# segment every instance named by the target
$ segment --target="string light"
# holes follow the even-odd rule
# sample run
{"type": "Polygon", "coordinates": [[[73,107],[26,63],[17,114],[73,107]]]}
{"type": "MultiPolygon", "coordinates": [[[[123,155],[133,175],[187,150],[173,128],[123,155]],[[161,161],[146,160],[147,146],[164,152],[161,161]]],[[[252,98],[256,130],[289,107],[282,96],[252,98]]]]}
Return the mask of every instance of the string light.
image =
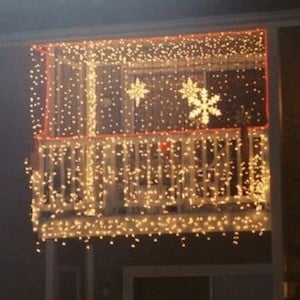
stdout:
{"type": "Polygon", "coordinates": [[[182,84],[182,88],[178,91],[182,94],[182,98],[184,99],[186,98],[187,100],[195,98],[197,98],[197,93],[201,91],[201,89],[197,87],[197,82],[193,82],[191,78],[189,77],[186,83],[184,81],[182,84]]]}
{"type": "Polygon", "coordinates": [[[189,116],[190,119],[196,121],[194,120],[200,119],[200,123],[207,125],[209,122],[209,118],[210,114],[212,115],[219,116],[221,115],[221,111],[216,107],[217,102],[221,101],[220,100],[220,96],[219,95],[215,95],[210,98],[209,99],[208,92],[204,87],[200,91],[200,98],[194,97],[188,97],[189,105],[193,107],[193,110],[190,111],[189,116]]]}
{"type": "MultiPolygon", "coordinates": [[[[87,241],[93,236],[111,236],[111,246],[116,236],[123,235],[133,239],[130,247],[135,248],[139,240],[136,235],[149,235],[155,244],[161,234],[179,234],[182,247],[187,245],[183,233],[193,233],[197,236],[211,232],[243,231],[262,232],[269,229],[269,185],[270,177],[268,163],[268,117],[266,91],[266,65],[265,32],[261,30],[152,38],[91,41],[34,45],[31,52],[33,66],[30,75],[32,81],[30,109],[37,150],[31,160],[26,166],[33,192],[32,207],[32,218],[33,228],[41,239],[78,237],[87,241]],[[248,125],[243,123],[236,113],[244,114],[247,110],[248,125]]],[[[238,234],[234,234],[234,243],[238,243],[238,234]]]]}
{"type": "Polygon", "coordinates": [[[140,100],[145,98],[146,94],[150,92],[149,91],[146,87],[146,84],[142,82],[140,82],[139,78],[136,78],[136,82],[132,83],[130,88],[127,92],[130,98],[136,101],[136,106],[139,106],[140,102],[140,100]]]}

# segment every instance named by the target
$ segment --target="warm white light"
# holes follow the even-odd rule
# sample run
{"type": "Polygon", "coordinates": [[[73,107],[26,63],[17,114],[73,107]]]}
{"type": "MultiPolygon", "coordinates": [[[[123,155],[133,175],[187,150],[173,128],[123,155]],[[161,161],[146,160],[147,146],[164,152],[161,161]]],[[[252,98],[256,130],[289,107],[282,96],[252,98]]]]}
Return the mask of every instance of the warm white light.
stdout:
{"type": "Polygon", "coordinates": [[[30,111],[37,149],[30,165],[25,165],[30,178],[33,195],[32,206],[32,218],[33,228],[42,239],[76,237],[86,240],[93,236],[112,236],[111,245],[115,236],[123,235],[133,239],[132,249],[139,243],[138,234],[149,235],[155,244],[163,233],[178,235],[183,248],[187,243],[182,233],[193,233],[197,236],[211,232],[235,231],[233,243],[238,243],[238,231],[264,232],[269,229],[269,194],[268,135],[266,106],[265,55],[265,33],[261,30],[140,39],[91,41],[34,45],[31,53],[33,65],[30,75],[32,81],[30,111]],[[245,124],[236,117],[236,112],[242,107],[248,118],[245,124]]]}
{"type": "Polygon", "coordinates": [[[140,81],[137,77],[135,82],[131,84],[130,89],[127,90],[128,96],[129,94],[130,99],[135,100],[136,106],[139,106],[141,99],[144,99],[147,93],[149,93],[149,91],[146,87],[146,84],[140,81]]]}
{"type": "Polygon", "coordinates": [[[210,115],[219,116],[221,115],[221,111],[216,107],[217,102],[221,101],[220,100],[220,96],[219,95],[215,95],[210,98],[209,99],[208,92],[204,87],[200,91],[200,98],[193,97],[189,97],[188,100],[189,104],[193,109],[191,110],[189,114],[189,118],[196,122],[197,122],[199,118],[201,124],[207,125],[209,122],[209,117],[210,115]]]}

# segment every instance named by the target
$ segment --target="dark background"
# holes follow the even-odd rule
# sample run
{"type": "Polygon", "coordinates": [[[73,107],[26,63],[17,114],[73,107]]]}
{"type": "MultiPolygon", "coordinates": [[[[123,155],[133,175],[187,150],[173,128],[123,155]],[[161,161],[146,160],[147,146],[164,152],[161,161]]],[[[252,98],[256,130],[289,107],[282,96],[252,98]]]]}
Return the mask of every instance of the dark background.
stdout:
{"type": "MultiPolygon", "coordinates": [[[[2,139],[0,149],[0,176],[1,192],[0,205],[1,211],[0,224],[0,298],[6,300],[17,300],[22,299],[39,300],[44,298],[44,255],[43,246],[40,254],[35,251],[36,236],[32,232],[30,218],[30,206],[31,196],[28,187],[28,180],[24,171],[24,160],[29,156],[32,146],[32,135],[29,114],[29,90],[30,86],[29,73],[31,65],[29,50],[29,45],[9,46],[2,43],[0,50],[0,135],[2,139]]],[[[66,1],[61,0],[49,1],[43,0],[19,1],[0,0],[0,37],[10,37],[12,33],[46,29],[67,28],[82,26],[110,24],[135,23],[146,21],[167,20],[174,20],[183,18],[252,12],[300,8],[300,1],[281,1],[209,0],[187,0],[183,1],[173,0],[89,0],[66,1]]],[[[114,262],[114,268],[118,268],[114,258],[123,255],[131,257],[130,263],[134,263],[133,258],[135,254],[124,241],[111,248],[105,240],[96,251],[99,255],[99,264],[103,270],[110,268],[102,262],[114,262]],[[100,259],[103,250],[105,255],[100,259]]],[[[250,257],[257,237],[248,245],[246,237],[244,247],[250,257]]],[[[161,263],[165,261],[159,250],[154,250],[157,262],[161,263]]],[[[180,246],[174,250],[174,257],[180,258],[184,253],[180,246]]],[[[262,250],[261,246],[270,242],[268,235],[260,241],[258,251],[262,250]]],[[[214,249],[216,258],[220,254],[218,242],[208,249],[214,249]]],[[[263,261],[269,260],[270,256],[269,249],[264,249],[263,261]]],[[[139,252],[137,262],[142,264],[144,252],[139,252]]],[[[229,244],[223,249],[236,249],[229,244]]],[[[232,256],[241,251],[232,250],[232,256]]],[[[299,250],[298,245],[294,245],[295,251],[299,250]]],[[[210,242],[204,241],[203,246],[210,242]]],[[[168,252],[168,242],[165,246],[168,252]]],[[[111,273],[116,269],[109,269],[111,273]]]]}
{"type": "Polygon", "coordinates": [[[31,63],[28,49],[20,47],[16,48],[8,47],[0,49],[0,99],[1,103],[0,116],[0,134],[1,138],[0,155],[1,212],[0,223],[0,298],[13,300],[22,299],[43,299],[43,255],[39,255],[35,250],[35,237],[32,231],[30,219],[30,192],[28,188],[28,179],[24,172],[24,159],[29,156],[32,143],[29,113],[29,73],[31,63]]]}

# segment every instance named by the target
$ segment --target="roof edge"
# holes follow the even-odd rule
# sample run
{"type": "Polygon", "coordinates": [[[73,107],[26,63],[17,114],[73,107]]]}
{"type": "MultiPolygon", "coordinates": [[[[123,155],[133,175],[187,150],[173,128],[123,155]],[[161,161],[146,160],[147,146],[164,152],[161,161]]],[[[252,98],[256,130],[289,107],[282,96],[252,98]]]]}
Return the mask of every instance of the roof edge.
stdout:
{"type": "Polygon", "coordinates": [[[75,27],[63,28],[51,30],[42,30],[18,32],[6,33],[0,33],[0,39],[1,47],[19,45],[30,45],[36,43],[48,43],[62,41],[70,41],[75,40],[119,38],[139,37],[177,34],[194,33],[234,30],[241,30],[257,28],[280,28],[285,27],[300,26],[300,9],[295,10],[290,10],[282,11],[244,14],[213,16],[195,18],[175,19],[164,21],[156,21],[132,23],[96,26],[75,27]]]}

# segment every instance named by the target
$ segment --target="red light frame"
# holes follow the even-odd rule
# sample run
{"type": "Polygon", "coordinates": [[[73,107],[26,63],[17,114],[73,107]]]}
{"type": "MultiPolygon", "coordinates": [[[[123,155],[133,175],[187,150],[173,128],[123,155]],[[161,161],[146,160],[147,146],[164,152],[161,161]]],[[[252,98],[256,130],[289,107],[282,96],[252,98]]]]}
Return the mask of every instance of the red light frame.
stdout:
{"type": "MultiPolygon", "coordinates": [[[[111,138],[141,136],[139,137],[148,136],[164,136],[169,137],[174,135],[187,134],[207,133],[212,132],[216,133],[219,132],[227,132],[236,131],[237,127],[221,128],[209,128],[193,130],[174,130],[166,131],[130,133],[106,134],[93,135],[93,136],[86,135],[64,136],[55,137],[49,136],[50,132],[49,131],[50,126],[49,121],[49,102],[51,98],[51,88],[50,84],[52,80],[52,73],[50,69],[50,63],[49,52],[46,50],[50,47],[58,47],[62,45],[59,41],[55,43],[41,44],[34,45],[34,50],[45,55],[45,59],[47,79],[45,95],[44,124],[42,132],[36,134],[34,138],[37,140],[57,141],[62,140],[66,141],[71,140],[93,139],[100,138],[111,138]]],[[[265,130],[269,128],[269,68],[267,51],[268,47],[268,39],[267,30],[263,28],[256,29],[250,30],[232,31],[205,33],[181,35],[170,36],[164,37],[160,36],[140,38],[133,38],[102,40],[99,41],[110,44],[118,42],[121,40],[130,42],[133,41],[141,42],[147,40],[158,42],[169,40],[175,40],[184,37],[191,37],[195,38],[200,37],[221,36],[226,34],[231,35],[242,35],[246,33],[257,33],[262,32],[264,37],[265,54],[263,59],[264,63],[265,98],[265,102],[266,124],[262,126],[249,126],[248,129],[259,130],[265,130]]],[[[88,45],[89,41],[70,41],[62,44],[65,45],[88,45]]]]}

